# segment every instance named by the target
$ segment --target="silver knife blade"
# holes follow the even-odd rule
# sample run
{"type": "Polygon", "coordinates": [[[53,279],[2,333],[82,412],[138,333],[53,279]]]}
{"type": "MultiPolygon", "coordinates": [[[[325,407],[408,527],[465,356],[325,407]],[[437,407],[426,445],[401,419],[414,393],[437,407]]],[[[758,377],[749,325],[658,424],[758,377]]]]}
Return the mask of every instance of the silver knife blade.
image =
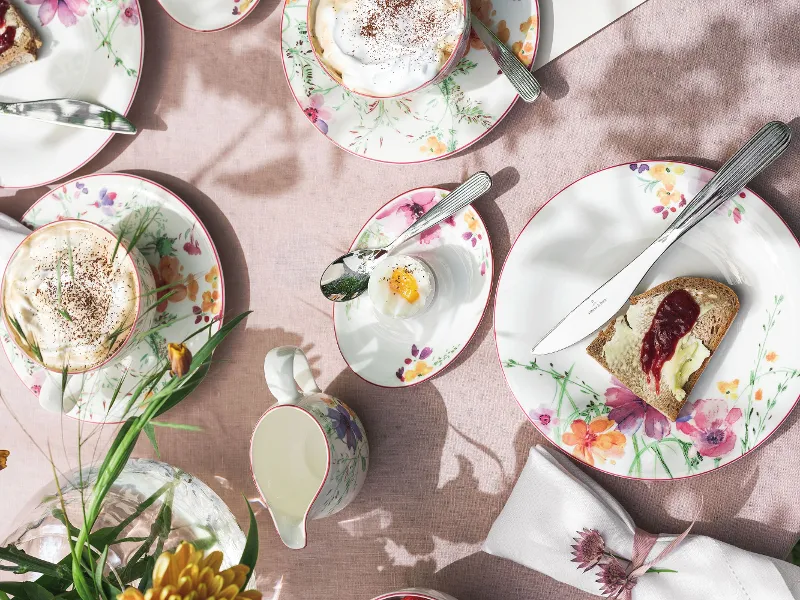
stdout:
{"type": "Polygon", "coordinates": [[[10,103],[0,103],[0,115],[17,116],[69,126],[105,130],[116,133],[129,134],[136,134],[136,127],[123,116],[112,110],[100,105],[79,100],[67,99],[51,99],[35,101],[10,103]]]}

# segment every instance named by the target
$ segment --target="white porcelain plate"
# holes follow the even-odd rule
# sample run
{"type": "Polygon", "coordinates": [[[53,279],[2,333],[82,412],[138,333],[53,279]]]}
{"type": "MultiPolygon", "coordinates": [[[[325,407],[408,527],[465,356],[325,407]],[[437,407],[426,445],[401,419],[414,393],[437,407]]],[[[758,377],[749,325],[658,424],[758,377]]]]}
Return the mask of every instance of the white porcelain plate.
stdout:
{"type": "Polygon", "coordinates": [[[615,381],[584,351],[593,336],[563,351],[534,359],[530,349],[570,310],[623,267],[656,238],[714,173],[706,169],[683,163],[645,162],[619,165],[589,175],[563,190],[534,215],[515,242],[502,272],[496,298],[495,323],[498,352],[506,378],[518,402],[535,426],[562,450],[605,472],[620,476],[648,479],[680,478],[707,472],[744,456],[766,440],[794,408],[800,394],[800,346],[796,343],[800,324],[800,279],[795,275],[800,258],[797,239],[768,204],[748,189],[729,201],[680,240],[657,262],[636,293],[678,276],[705,276],[729,285],[738,294],[742,309],[694,388],[676,424],[672,423],[615,381]]]}
{"type": "MultiPolygon", "coordinates": [[[[124,399],[166,354],[167,342],[179,342],[211,322],[210,333],[219,330],[219,317],[224,314],[224,285],[221,267],[215,247],[205,228],[191,209],[177,196],[154,182],[131,175],[118,173],[92,175],[65,183],[39,199],[23,217],[23,223],[33,229],[62,218],[79,218],[100,224],[118,234],[123,221],[134,226],[148,207],[158,207],[158,214],[136,246],[145,256],[153,269],[157,287],[176,284],[159,295],[178,290],[157,306],[155,326],[173,323],[154,332],[109,366],[90,373],[76,386],[83,391],[77,404],[68,416],[94,422],[119,422],[126,418],[124,399]],[[113,407],[109,401],[126,371],[121,394],[113,407]]],[[[38,396],[48,372],[25,356],[12,342],[4,323],[0,319],[0,341],[14,369],[25,385],[38,396]]],[[[197,352],[210,334],[200,334],[186,344],[192,352],[197,352]]],[[[168,383],[166,375],[156,389],[168,383]]]]}
{"type": "Polygon", "coordinates": [[[229,28],[239,23],[252,12],[260,0],[159,0],[161,5],[172,19],[186,28],[203,33],[214,32],[229,28]]]}
{"type": "MultiPolygon", "coordinates": [[[[138,86],[144,51],[143,28],[137,0],[11,0],[39,33],[43,43],[36,62],[15,67],[0,74],[0,102],[71,98],[95,102],[126,115],[131,105],[138,86]]],[[[69,127],[7,116],[0,116],[0,187],[23,188],[34,187],[57,181],[81,167],[98,153],[114,135],[103,131],[69,127]]]]}
{"type": "MultiPolygon", "coordinates": [[[[441,83],[395,100],[376,101],[349,93],[328,76],[316,60],[307,35],[307,16],[308,0],[285,0],[281,28],[282,55],[285,73],[292,93],[301,109],[321,133],[346,151],[375,161],[401,164],[416,163],[443,158],[464,149],[484,136],[508,113],[518,96],[478,38],[473,33],[469,50],[451,76],[441,83]]],[[[528,64],[533,64],[539,37],[538,0],[471,0],[471,10],[528,64]]]]}
{"type": "MultiPolygon", "coordinates": [[[[493,273],[493,265],[490,241],[484,225],[476,210],[470,206],[454,216],[404,244],[396,253],[418,256],[429,265],[434,273],[436,288],[434,301],[421,316],[403,320],[378,319],[367,293],[350,302],[334,304],[334,322],[337,340],[342,356],[357,375],[374,384],[384,387],[403,387],[420,383],[444,370],[466,346],[479,325],[488,303],[493,273]]],[[[447,194],[446,190],[435,188],[420,188],[405,193],[386,204],[367,223],[357,236],[350,249],[378,247],[388,244],[401,233],[419,216],[431,208],[447,194]]]]}

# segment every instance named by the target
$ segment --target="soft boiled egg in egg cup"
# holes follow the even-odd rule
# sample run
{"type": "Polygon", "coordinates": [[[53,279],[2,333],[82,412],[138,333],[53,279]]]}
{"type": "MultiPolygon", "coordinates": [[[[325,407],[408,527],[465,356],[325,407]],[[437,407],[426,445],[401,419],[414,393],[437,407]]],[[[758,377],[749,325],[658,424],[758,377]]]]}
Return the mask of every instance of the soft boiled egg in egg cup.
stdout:
{"type": "MultiPolygon", "coordinates": [[[[381,387],[403,387],[419,384],[445,370],[467,346],[478,327],[488,304],[493,272],[493,261],[490,240],[483,221],[475,208],[470,206],[404,244],[377,264],[371,273],[366,293],[350,301],[334,303],[333,310],[336,339],[343,357],[351,369],[362,379],[381,387]]],[[[362,228],[349,249],[385,247],[405,231],[417,216],[426,212],[448,194],[447,190],[436,188],[418,188],[398,196],[379,209],[362,228]]]]}
{"type": "Polygon", "coordinates": [[[414,317],[424,312],[433,301],[435,292],[435,277],[429,266],[421,259],[406,255],[389,256],[376,265],[370,277],[368,288],[369,297],[376,311],[388,317],[403,319],[414,317]]]}

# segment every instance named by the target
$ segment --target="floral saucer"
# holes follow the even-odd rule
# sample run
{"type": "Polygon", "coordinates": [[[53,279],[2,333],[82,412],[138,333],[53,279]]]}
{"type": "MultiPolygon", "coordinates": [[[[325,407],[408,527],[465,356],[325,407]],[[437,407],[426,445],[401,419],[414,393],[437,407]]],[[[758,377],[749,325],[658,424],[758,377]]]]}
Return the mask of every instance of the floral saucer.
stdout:
{"type": "MultiPolygon", "coordinates": [[[[493,264],[490,240],[482,219],[473,207],[469,206],[458,214],[403,244],[396,253],[420,257],[433,270],[436,281],[436,296],[429,309],[416,318],[388,321],[377,317],[367,293],[347,303],[335,303],[333,312],[336,337],[342,356],[355,373],[370,383],[383,387],[405,387],[418,384],[443,371],[464,349],[476,331],[488,304],[493,273],[493,264]]],[[[408,227],[420,215],[428,211],[447,194],[447,190],[436,188],[419,188],[405,193],[388,202],[369,220],[356,237],[351,249],[380,247],[388,244],[408,227]]]]}
{"type": "Polygon", "coordinates": [[[158,0],[162,7],[173,20],[184,27],[191,30],[204,33],[215,32],[230,28],[239,23],[252,12],[260,0],[158,0]]]}
{"type": "MultiPolygon", "coordinates": [[[[53,221],[68,218],[79,218],[100,224],[117,233],[124,222],[135,225],[150,207],[158,207],[158,213],[136,246],[146,257],[154,272],[157,288],[181,281],[158,296],[178,290],[156,307],[155,327],[170,322],[174,323],[153,332],[109,366],[87,374],[83,382],[83,394],[68,416],[92,422],[119,422],[126,419],[124,398],[157,363],[157,358],[166,357],[167,342],[180,342],[206,324],[211,324],[211,334],[220,329],[218,319],[224,312],[224,285],[219,257],[206,229],[191,209],[172,192],[151,181],[132,175],[117,173],[92,175],[65,183],[39,199],[23,217],[23,224],[35,229],[53,221]],[[121,393],[112,407],[109,402],[126,370],[121,393]]],[[[14,369],[25,385],[38,397],[47,374],[46,370],[30,360],[14,345],[2,320],[0,320],[0,341],[14,369]]],[[[204,334],[193,337],[186,345],[195,353],[209,337],[204,334]]],[[[168,383],[166,376],[156,389],[168,383]]]]}
{"type": "MultiPolygon", "coordinates": [[[[76,98],[95,102],[126,115],[133,101],[138,85],[144,54],[144,32],[137,0],[15,0],[14,5],[21,10],[34,28],[38,31],[43,42],[37,62],[12,68],[0,75],[0,102],[66,98],[76,98]]],[[[83,166],[101,150],[113,135],[103,131],[70,127],[8,116],[0,116],[0,187],[25,188],[41,186],[61,179],[83,166]]]]}
{"type": "Polygon", "coordinates": [[[505,376],[520,405],[537,428],[560,449],[612,475],[641,479],[681,478],[704,473],[741,458],[763,443],[792,411],[800,395],[800,349],[795,338],[800,325],[800,280],[789,276],[800,260],[798,241],[772,208],[751,190],[742,191],[683,237],[656,263],[636,293],[678,276],[705,276],[731,286],[739,297],[741,308],[728,333],[695,386],[675,424],[637,398],[587,355],[586,347],[593,336],[558,353],[534,358],[530,349],[569,310],[628,263],[658,235],[713,175],[712,171],[686,163],[647,161],[614,166],[582,178],[559,193],[534,215],[515,242],[505,264],[498,287],[495,310],[496,343],[505,376]]]}
{"type": "MultiPolygon", "coordinates": [[[[308,0],[285,0],[281,26],[282,54],[285,73],[292,93],[303,112],[322,134],[344,150],[375,161],[400,164],[419,163],[446,157],[462,150],[480,139],[499,123],[515,103],[518,97],[512,85],[501,73],[483,44],[473,33],[468,52],[451,75],[441,83],[395,100],[373,100],[349,93],[332,79],[316,60],[308,38],[307,25],[308,0]]],[[[533,63],[539,39],[538,0],[471,0],[471,10],[529,65],[533,63]]]]}

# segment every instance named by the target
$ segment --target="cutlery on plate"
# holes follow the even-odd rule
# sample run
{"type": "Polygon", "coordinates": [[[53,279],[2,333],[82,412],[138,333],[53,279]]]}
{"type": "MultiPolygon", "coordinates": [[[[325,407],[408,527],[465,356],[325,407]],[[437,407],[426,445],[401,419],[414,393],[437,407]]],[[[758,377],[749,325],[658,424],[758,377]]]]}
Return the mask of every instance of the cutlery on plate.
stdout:
{"type": "Polygon", "coordinates": [[[471,12],[471,23],[472,27],[506,77],[507,77],[524,101],[529,102],[535,101],[541,92],[541,86],[529,69],[475,14],[471,12]]]}
{"type": "Polygon", "coordinates": [[[673,222],[659,237],[628,265],[595,291],[557,324],[531,351],[535,354],[548,354],[557,352],[587,337],[604,325],[627,303],[631,295],[653,265],[667,250],[676,241],[728,199],[738,193],[755,177],[785,151],[789,144],[792,132],[788,125],[774,120],[763,127],[728,160],[677,216],[673,222]]]}
{"type": "Polygon", "coordinates": [[[123,116],[112,110],[100,105],[79,100],[67,99],[51,99],[35,101],[6,103],[0,103],[0,116],[4,115],[28,118],[69,126],[106,130],[114,133],[135,134],[136,130],[135,126],[123,116]]]}
{"type": "Polygon", "coordinates": [[[386,247],[354,250],[338,258],[327,267],[320,280],[320,290],[330,300],[337,302],[349,301],[361,295],[367,290],[370,274],[378,262],[413,237],[422,233],[431,227],[456,214],[489,190],[492,184],[491,176],[482,171],[473,175],[453,191],[449,193],[432,208],[420,217],[391,243],[386,247]]]}

